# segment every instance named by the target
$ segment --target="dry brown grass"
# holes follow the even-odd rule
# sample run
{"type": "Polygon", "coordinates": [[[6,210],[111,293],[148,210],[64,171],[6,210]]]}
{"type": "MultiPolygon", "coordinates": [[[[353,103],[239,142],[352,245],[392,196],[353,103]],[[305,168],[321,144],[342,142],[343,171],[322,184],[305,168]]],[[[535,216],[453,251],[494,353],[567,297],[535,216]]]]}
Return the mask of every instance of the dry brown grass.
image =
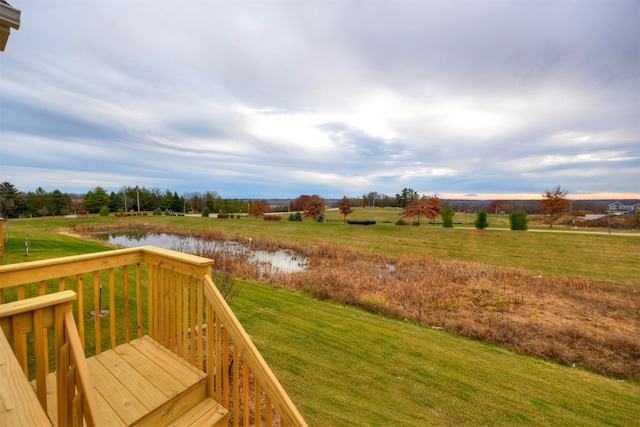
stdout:
{"type": "MultiPolygon", "coordinates": [[[[358,306],[377,313],[443,329],[475,339],[494,343],[519,352],[585,368],[616,377],[640,380],[640,296],[637,288],[597,284],[581,278],[550,278],[533,275],[525,271],[497,268],[470,262],[436,260],[428,257],[410,256],[393,257],[327,244],[313,246],[268,240],[251,239],[252,248],[269,250],[288,249],[309,259],[308,271],[302,273],[282,274],[260,273],[258,267],[220,253],[213,247],[197,247],[197,254],[214,259],[223,270],[242,277],[309,292],[319,297],[358,306]]],[[[193,235],[194,230],[163,227],[159,230],[147,228],[143,231],[193,235]]],[[[198,230],[197,235],[204,238],[229,239],[219,231],[198,230]]],[[[89,225],[78,231],[85,232],[106,231],[89,225]]]]}

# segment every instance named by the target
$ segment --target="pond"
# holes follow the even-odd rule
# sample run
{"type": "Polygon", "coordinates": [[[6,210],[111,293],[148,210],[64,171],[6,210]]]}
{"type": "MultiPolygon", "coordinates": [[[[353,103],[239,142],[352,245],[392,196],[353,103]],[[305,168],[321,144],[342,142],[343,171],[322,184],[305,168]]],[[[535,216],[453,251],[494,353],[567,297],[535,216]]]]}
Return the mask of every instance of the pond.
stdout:
{"type": "Polygon", "coordinates": [[[158,234],[146,233],[101,233],[91,237],[107,241],[112,244],[124,247],[136,247],[150,245],[186,253],[197,253],[196,248],[201,247],[212,247],[218,251],[223,251],[231,256],[244,258],[250,263],[260,266],[261,272],[266,272],[268,268],[272,274],[281,273],[293,273],[306,271],[308,260],[295,254],[291,251],[281,250],[273,251],[255,250],[246,245],[233,241],[220,241],[204,239],[193,236],[186,237],[162,233],[158,234]]]}

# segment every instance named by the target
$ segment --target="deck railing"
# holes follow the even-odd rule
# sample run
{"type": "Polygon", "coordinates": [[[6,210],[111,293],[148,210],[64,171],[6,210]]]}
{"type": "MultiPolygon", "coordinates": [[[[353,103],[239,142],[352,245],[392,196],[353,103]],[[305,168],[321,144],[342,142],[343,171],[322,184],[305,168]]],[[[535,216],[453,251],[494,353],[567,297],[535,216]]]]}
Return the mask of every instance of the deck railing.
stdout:
{"type": "MultiPolygon", "coordinates": [[[[80,344],[88,357],[141,336],[148,335],[183,359],[207,373],[209,395],[230,410],[230,425],[257,425],[306,426],[304,420],[217,289],[211,277],[212,260],[168,250],[148,246],[91,254],[0,266],[0,303],[28,299],[36,296],[71,290],[78,294],[73,306],[80,344]]],[[[36,365],[29,361],[26,374],[39,381],[36,365]]]]}
{"type": "Polygon", "coordinates": [[[56,425],[80,425],[84,423],[89,427],[102,425],[101,416],[97,408],[97,400],[71,311],[72,301],[76,299],[76,294],[72,291],[63,291],[58,293],[31,298],[0,305],[0,326],[4,334],[13,344],[13,353],[22,371],[28,375],[29,359],[33,361],[35,372],[35,388],[37,399],[45,414],[48,403],[56,406],[56,425]],[[57,373],[56,378],[57,402],[47,402],[47,381],[52,365],[57,373]],[[49,349],[49,334],[55,338],[54,352],[55,358],[50,360],[49,349]],[[32,341],[32,346],[27,346],[28,336],[32,341]]]}

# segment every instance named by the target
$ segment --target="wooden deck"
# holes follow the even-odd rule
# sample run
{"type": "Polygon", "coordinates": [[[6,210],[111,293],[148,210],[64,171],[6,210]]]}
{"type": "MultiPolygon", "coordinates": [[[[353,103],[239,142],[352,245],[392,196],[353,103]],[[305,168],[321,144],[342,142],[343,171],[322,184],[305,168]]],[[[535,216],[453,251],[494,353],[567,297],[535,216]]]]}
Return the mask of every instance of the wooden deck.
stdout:
{"type": "MultiPolygon", "coordinates": [[[[102,353],[87,360],[92,379],[98,395],[98,405],[108,426],[115,426],[220,425],[227,425],[227,410],[213,400],[207,397],[207,378],[206,374],[182,360],[150,338],[145,336],[102,353]]],[[[55,374],[49,374],[47,381],[47,411],[54,426],[58,425],[57,420],[55,374]]]]}
{"type": "Polygon", "coordinates": [[[0,353],[0,427],[43,425],[62,424],[101,426],[146,425],[162,426],[227,425],[230,420],[245,427],[257,425],[307,427],[305,421],[217,288],[211,276],[213,260],[150,246],[146,246],[0,266],[0,327],[7,341],[0,353]],[[110,313],[109,319],[86,319],[87,311],[99,312],[103,301],[110,313]],[[86,360],[85,346],[99,354],[86,360]],[[189,333],[203,330],[206,324],[208,335],[189,333]],[[27,378],[36,380],[35,394],[27,378]],[[188,364],[179,358],[187,354],[188,364]]]}

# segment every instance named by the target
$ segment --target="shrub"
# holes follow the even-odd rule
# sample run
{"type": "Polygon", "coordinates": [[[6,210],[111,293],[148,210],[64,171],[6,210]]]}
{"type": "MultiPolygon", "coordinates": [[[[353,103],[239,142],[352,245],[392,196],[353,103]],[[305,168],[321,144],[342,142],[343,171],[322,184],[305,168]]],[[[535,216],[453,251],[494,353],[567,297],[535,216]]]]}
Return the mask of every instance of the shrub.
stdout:
{"type": "Polygon", "coordinates": [[[420,226],[420,222],[418,221],[413,221],[412,224],[412,226],[420,226]]]}
{"type": "Polygon", "coordinates": [[[291,221],[302,221],[302,215],[300,211],[299,211],[294,214],[290,214],[288,220],[291,221]]]}
{"type": "Polygon", "coordinates": [[[367,220],[348,220],[347,223],[351,225],[373,225],[377,223],[375,221],[367,220]]]}
{"type": "Polygon", "coordinates": [[[325,218],[323,213],[320,213],[316,219],[316,222],[325,222],[325,218]]]}
{"type": "Polygon", "coordinates": [[[209,217],[210,213],[210,209],[207,207],[205,207],[202,211],[202,217],[209,217]]]}
{"type": "Polygon", "coordinates": [[[408,223],[403,219],[398,219],[395,223],[395,225],[400,225],[400,226],[404,225],[408,225],[408,223]]]}
{"type": "Polygon", "coordinates": [[[104,205],[106,206],[102,206],[99,211],[99,216],[108,216],[109,214],[109,210],[108,206],[104,205]]]}
{"type": "Polygon", "coordinates": [[[282,216],[280,215],[264,215],[263,218],[263,220],[268,221],[278,221],[282,220],[282,216]]]}
{"type": "Polygon", "coordinates": [[[157,207],[159,208],[157,208],[153,211],[153,215],[156,216],[160,216],[162,215],[162,211],[161,208],[157,207]]]}
{"type": "Polygon", "coordinates": [[[453,227],[453,217],[455,213],[454,209],[448,204],[447,205],[440,213],[443,220],[443,227],[445,227],[449,228],[453,227]]]}
{"type": "Polygon", "coordinates": [[[528,228],[528,224],[529,220],[526,212],[522,211],[517,211],[510,214],[509,218],[510,220],[511,230],[521,230],[526,231],[528,228]]]}
{"type": "Polygon", "coordinates": [[[220,213],[216,216],[220,219],[226,219],[230,217],[231,216],[227,213],[220,213]]]}
{"type": "Polygon", "coordinates": [[[475,227],[478,229],[483,229],[488,227],[489,225],[487,219],[487,212],[483,211],[479,211],[481,212],[478,212],[477,217],[474,223],[475,227]]]}

